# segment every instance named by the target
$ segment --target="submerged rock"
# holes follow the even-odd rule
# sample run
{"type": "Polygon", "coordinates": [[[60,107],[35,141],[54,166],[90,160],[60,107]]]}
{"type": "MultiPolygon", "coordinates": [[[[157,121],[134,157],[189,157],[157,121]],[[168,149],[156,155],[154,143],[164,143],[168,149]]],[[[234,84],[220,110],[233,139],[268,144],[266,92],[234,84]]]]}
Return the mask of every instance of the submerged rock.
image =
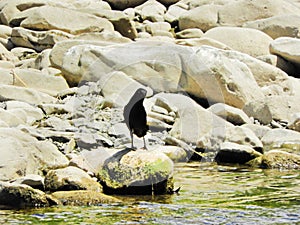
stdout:
{"type": "Polygon", "coordinates": [[[121,202],[120,200],[114,197],[106,195],[102,193],[94,191],[80,190],[76,190],[78,191],[58,191],[51,194],[54,198],[59,200],[61,204],[65,205],[78,206],[89,206],[103,204],[116,203],[121,202]]]}
{"type": "Polygon", "coordinates": [[[158,151],[139,150],[133,151],[130,149],[124,149],[106,160],[102,169],[99,171],[98,176],[103,186],[104,193],[111,194],[140,194],[138,195],[164,194],[168,193],[168,191],[173,189],[173,182],[172,178],[173,174],[173,163],[169,157],[158,151]]]}

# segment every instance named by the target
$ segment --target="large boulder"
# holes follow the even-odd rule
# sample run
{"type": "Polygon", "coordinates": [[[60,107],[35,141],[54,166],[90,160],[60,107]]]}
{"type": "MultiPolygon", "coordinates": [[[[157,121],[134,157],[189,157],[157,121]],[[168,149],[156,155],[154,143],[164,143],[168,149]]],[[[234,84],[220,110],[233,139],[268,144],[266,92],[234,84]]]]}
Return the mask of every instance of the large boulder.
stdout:
{"type": "Polygon", "coordinates": [[[219,20],[218,16],[218,12],[221,6],[220,6],[212,4],[208,5],[202,5],[204,6],[194,8],[183,13],[181,15],[178,19],[179,27],[180,30],[182,30],[190,28],[198,28],[205,32],[212,28],[219,26],[218,21],[219,20]]]}
{"type": "MultiPolygon", "coordinates": [[[[67,50],[64,55],[59,58],[53,59],[58,68],[62,70],[68,82],[79,82],[82,80],[92,81],[105,80],[109,74],[114,71],[122,71],[129,76],[143,85],[151,87],[156,92],[171,92],[184,91],[198,98],[206,100],[210,103],[221,102],[240,108],[244,106],[246,102],[253,101],[264,97],[248,67],[243,63],[225,56],[224,53],[217,49],[205,46],[197,48],[191,48],[172,44],[165,42],[147,41],[102,47],[89,45],[74,46],[67,50]],[[168,51],[165,50],[167,46],[168,51]]],[[[55,46],[53,51],[58,53],[59,49],[64,49],[55,46]]]]}
{"type": "Polygon", "coordinates": [[[262,31],[267,34],[274,39],[281,37],[292,37],[299,38],[300,36],[299,29],[300,31],[300,16],[298,15],[282,15],[280,16],[275,16],[263,19],[248,22],[243,25],[243,27],[245,27],[257,29],[262,31]]]}
{"type": "Polygon", "coordinates": [[[178,108],[178,117],[175,121],[173,127],[170,132],[171,135],[176,138],[184,141],[188,143],[196,144],[199,138],[203,136],[208,133],[211,134],[222,130],[224,132],[228,127],[232,127],[233,125],[221,118],[210,112],[206,110],[190,98],[186,96],[179,94],[167,94],[161,93],[154,96],[153,101],[158,98],[164,99],[173,107],[178,108]]]}
{"type": "Polygon", "coordinates": [[[16,128],[0,128],[0,133],[2,145],[0,147],[1,154],[0,165],[1,163],[0,172],[0,179],[5,181],[18,178],[27,174],[39,174],[41,175],[48,170],[57,168],[64,167],[68,164],[67,158],[59,151],[55,145],[48,141],[39,141],[35,138],[23,132],[16,128]]]}
{"type": "Polygon", "coordinates": [[[254,29],[249,28],[231,27],[217,27],[207,31],[203,36],[204,37],[211,38],[221,42],[225,44],[233,49],[250,55],[255,57],[257,56],[269,54],[269,46],[273,39],[269,36],[261,31],[254,29]]]}
{"type": "Polygon", "coordinates": [[[173,163],[169,157],[157,150],[140,150],[133,151],[130,149],[124,149],[106,160],[102,168],[98,173],[98,177],[103,187],[104,193],[111,194],[141,194],[145,195],[158,194],[165,194],[174,188],[172,180],[173,172],[173,163]]]}

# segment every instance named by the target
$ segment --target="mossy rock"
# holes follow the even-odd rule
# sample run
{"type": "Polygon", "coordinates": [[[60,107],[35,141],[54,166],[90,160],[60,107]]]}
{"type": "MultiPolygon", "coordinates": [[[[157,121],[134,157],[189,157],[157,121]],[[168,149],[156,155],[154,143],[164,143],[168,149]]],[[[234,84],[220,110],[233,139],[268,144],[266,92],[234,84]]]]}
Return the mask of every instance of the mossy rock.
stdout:
{"type": "Polygon", "coordinates": [[[173,163],[171,159],[164,154],[158,151],[138,150],[134,151],[130,149],[124,149],[111,157],[105,161],[103,168],[99,171],[98,176],[103,186],[104,193],[111,194],[160,194],[164,194],[173,189],[173,181],[172,177],[173,173],[173,163]]]}

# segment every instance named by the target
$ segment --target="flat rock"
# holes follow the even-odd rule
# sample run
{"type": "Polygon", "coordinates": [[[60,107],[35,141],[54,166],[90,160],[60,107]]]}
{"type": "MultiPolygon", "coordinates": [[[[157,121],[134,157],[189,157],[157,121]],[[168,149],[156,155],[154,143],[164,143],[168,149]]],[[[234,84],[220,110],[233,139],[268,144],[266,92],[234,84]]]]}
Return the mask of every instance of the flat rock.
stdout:
{"type": "Polygon", "coordinates": [[[94,191],[82,190],[73,191],[57,191],[51,194],[54,198],[59,200],[63,205],[68,206],[97,206],[101,204],[107,204],[118,203],[122,202],[118,199],[114,197],[106,195],[102,193],[94,191]]]}
{"type": "Polygon", "coordinates": [[[14,100],[23,101],[32,104],[52,103],[57,101],[55,98],[45,93],[43,93],[34,89],[30,88],[20,87],[9,85],[0,85],[0,99],[3,100],[14,100]]]}
{"type": "Polygon", "coordinates": [[[17,68],[13,70],[13,71],[15,78],[15,85],[18,86],[24,87],[31,88],[36,90],[50,95],[55,96],[61,91],[69,88],[69,86],[66,81],[62,76],[55,76],[47,75],[43,74],[40,70],[30,69],[19,69],[17,68]]]}
{"type": "Polygon", "coordinates": [[[235,50],[248,54],[255,57],[257,56],[269,54],[269,46],[273,39],[269,36],[261,31],[253,29],[248,28],[232,27],[217,27],[207,31],[203,36],[214,39],[223,43],[235,50]]]}

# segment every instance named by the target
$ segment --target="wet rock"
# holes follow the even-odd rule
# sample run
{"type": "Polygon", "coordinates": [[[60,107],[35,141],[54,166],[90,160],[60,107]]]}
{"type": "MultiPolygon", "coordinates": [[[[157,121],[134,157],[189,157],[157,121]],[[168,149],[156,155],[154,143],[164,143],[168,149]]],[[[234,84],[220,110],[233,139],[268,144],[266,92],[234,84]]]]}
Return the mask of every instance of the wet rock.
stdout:
{"type": "Polygon", "coordinates": [[[235,50],[256,57],[256,56],[265,55],[269,53],[269,46],[273,39],[266,34],[260,31],[253,29],[248,28],[228,27],[218,27],[209,30],[202,36],[214,39],[223,43],[235,50]],[[243,40],[241,43],[241,39],[243,40]]]}
{"type": "Polygon", "coordinates": [[[299,169],[300,167],[300,155],[286,152],[279,149],[280,150],[272,150],[268,152],[263,155],[262,160],[261,166],[264,168],[273,169],[299,169]]]}
{"type": "Polygon", "coordinates": [[[78,191],[58,191],[51,194],[54,198],[59,200],[61,204],[68,206],[96,206],[102,204],[120,203],[121,201],[118,199],[114,197],[106,195],[102,193],[94,191],[80,190],[76,190],[78,191]]]}
{"type": "Polygon", "coordinates": [[[216,115],[221,117],[231,123],[235,125],[239,125],[246,124],[246,123],[251,124],[252,122],[248,116],[241,110],[222,103],[216,103],[208,108],[208,110],[216,115]]]}
{"type": "Polygon", "coordinates": [[[258,152],[249,146],[243,145],[238,144],[230,142],[225,142],[220,145],[220,149],[217,154],[215,158],[215,161],[220,164],[225,163],[231,163],[246,164],[250,161],[262,155],[260,152],[258,152]]]}
{"type": "Polygon", "coordinates": [[[39,207],[48,207],[54,204],[55,206],[55,203],[48,198],[45,193],[39,190],[33,188],[27,185],[21,184],[11,184],[7,182],[0,182],[0,208],[7,208],[11,207],[16,208],[39,207]]]}
{"type": "Polygon", "coordinates": [[[1,156],[0,162],[1,166],[0,171],[0,180],[9,180],[24,176],[28,174],[38,174],[42,175],[46,171],[57,168],[64,167],[68,164],[68,160],[62,153],[58,151],[57,147],[49,141],[39,141],[35,138],[24,132],[22,132],[16,128],[0,128],[0,132],[2,144],[0,147],[1,149],[1,156]]]}
{"type": "Polygon", "coordinates": [[[93,32],[105,30],[113,31],[113,25],[106,19],[100,18],[87,13],[84,13],[70,9],[50,6],[43,6],[39,7],[30,9],[30,13],[26,12],[28,17],[21,22],[20,26],[28,29],[39,30],[52,30],[54,29],[64,31],[73,34],[79,34],[85,32],[93,32]]]}
{"type": "Polygon", "coordinates": [[[145,195],[158,194],[164,194],[168,192],[169,188],[172,190],[173,180],[172,182],[173,167],[173,163],[169,157],[158,151],[139,150],[133,151],[130,149],[124,149],[106,160],[103,167],[99,172],[98,176],[103,186],[104,193],[111,194],[141,194],[145,195]]]}
{"type": "Polygon", "coordinates": [[[80,190],[90,190],[100,192],[102,189],[101,185],[96,181],[90,177],[87,173],[82,170],[78,168],[73,166],[68,166],[70,167],[62,168],[63,169],[50,170],[45,177],[45,189],[51,191],[51,192],[58,191],[80,190]]]}
{"type": "Polygon", "coordinates": [[[280,16],[275,16],[263,19],[248,22],[243,25],[243,27],[245,27],[257,29],[262,31],[267,34],[274,39],[281,37],[292,37],[299,38],[300,36],[299,30],[300,28],[299,26],[300,22],[300,16],[298,15],[282,15],[280,16]]]}
{"type": "Polygon", "coordinates": [[[73,37],[73,35],[71,35],[65,32],[56,30],[46,31],[35,31],[27,29],[25,29],[21,27],[14,27],[12,31],[11,40],[14,45],[17,46],[25,47],[33,49],[39,52],[43,51],[44,49],[48,49],[53,47],[57,42],[65,40],[73,37]]]}

